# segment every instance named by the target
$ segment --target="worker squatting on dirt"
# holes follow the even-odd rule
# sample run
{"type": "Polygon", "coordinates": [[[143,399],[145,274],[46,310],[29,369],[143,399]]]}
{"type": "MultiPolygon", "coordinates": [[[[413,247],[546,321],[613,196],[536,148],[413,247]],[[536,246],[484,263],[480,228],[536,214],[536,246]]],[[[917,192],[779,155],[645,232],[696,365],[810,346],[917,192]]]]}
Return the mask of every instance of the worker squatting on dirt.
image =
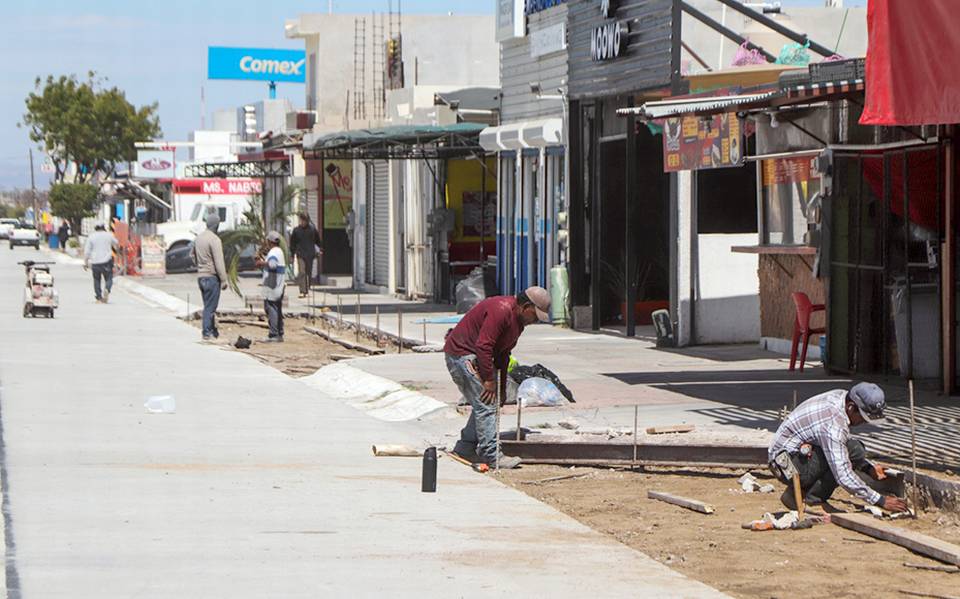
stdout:
{"type": "Polygon", "coordinates": [[[781,424],[769,449],[770,467],[776,477],[788,486],[780,500],[790,509],[796,509],[791,483],[775,463],[775,457],[787,451],[799,475],[805,504],[817,504],[828,501],[838,484],[851,494],[870,504],[895,512],[907,510],[905,501],[893,496],[883,496],[864,483],[854,472],[864,472],[876,480],[885,478],[884,469],[867,461],[865,447],[861,441],[849,438],[850,427],[884,418],[885,394],[876,384],[860,382],[849,390],[837,389],[815,396],[801,403],[781,424]]]}
{"type": "MultiPolygon", "coordinates": [[[[485,299],[473,307],[447,336],[444,348],[447,368],[453,380],[473,408],[454,450],[458,455],[474,462],[478,461],[493,465],[497,462],[496,427],[498,372],[501,402],[506,398],[506,373],[511,351],[515,346],[525,326],[538,320],[549,321],[550,295],[544,288],[533,286],[514,296],[496,296],[485,299]]],[[[520,462],[519,458],[509,458],[500,455],[499,468],[516,468],[520,462]]]]}

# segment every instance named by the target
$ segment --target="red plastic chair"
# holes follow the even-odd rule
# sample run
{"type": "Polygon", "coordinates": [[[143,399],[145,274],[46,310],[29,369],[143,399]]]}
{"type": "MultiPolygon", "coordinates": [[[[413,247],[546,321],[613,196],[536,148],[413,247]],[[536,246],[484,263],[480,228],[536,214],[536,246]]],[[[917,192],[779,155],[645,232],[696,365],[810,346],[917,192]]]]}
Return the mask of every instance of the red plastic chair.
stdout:
{"type": "Polygon", "coordinates": [[[800,356],[800,372],[803,372],[810,336],[825,334],[825,328],[811,328],[810,323],[812,314],[819,311],[825,311],[825,306],[821,304],[812,304],[808,296],[802,292],[793,292],[792,297],[796,307],[796,317],[792,343],[790,362],[790,372],[795,369],[798,348],[802,339],[802,350],[800,356]]]}

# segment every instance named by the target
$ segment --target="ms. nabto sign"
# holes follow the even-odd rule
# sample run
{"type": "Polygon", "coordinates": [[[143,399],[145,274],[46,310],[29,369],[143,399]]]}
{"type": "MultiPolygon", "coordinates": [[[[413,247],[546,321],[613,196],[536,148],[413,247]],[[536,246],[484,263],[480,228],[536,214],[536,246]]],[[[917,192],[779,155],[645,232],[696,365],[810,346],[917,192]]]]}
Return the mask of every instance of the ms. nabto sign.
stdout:
{"type": "Polygon", "coordinates": [[[254,80],[277,82],[305,82],[305,53],[301,50],[295,50],[252,48],[208,47],[208,78],[213,79],[254,80]]]}

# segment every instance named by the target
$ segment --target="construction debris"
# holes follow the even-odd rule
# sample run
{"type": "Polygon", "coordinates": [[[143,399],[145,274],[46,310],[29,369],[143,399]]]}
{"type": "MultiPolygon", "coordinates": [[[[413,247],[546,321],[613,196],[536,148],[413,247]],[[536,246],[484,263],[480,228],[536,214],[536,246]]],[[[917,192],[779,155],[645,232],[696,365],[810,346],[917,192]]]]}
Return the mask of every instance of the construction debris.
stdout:
{"type": "Polygon", "coordinates": [[[826,519],[815,516],[810,516],[800,519],[797,511],[787,511],[787,512],[775,514],[769,512],[765,513],[761,519],[742,524],[742,528],[755,531],[778,530],[795,530],[811,528],[814,524],[823,522],[826,519]]]}
{"type": "Polygon", "coordinates": [[[666,502],[695,511],[706,514],[713,514],[716,509],[712,506],[698,500],[678,496],[663,492],[655,491],[647,491],[648,498],[666,502]]]}
{"type": "Polygon", "coordinates": [[[575,430],[579,428],[579,423],[572,419],[565,419],[567,420],[562,420],[557,423],[561,428],[569,430],[575,430]]]}
{"type": "Polygon", "coordinates": [[[423,451],[408,445],[390,444],[372,445],[373,455],[379,457],[422,457],[423,451]]]}
{"type": "Polygon", "coordinates": [[[683,424],[681,425],[676,425],[656,427],[649,427],[645,429],[647,434],[652,435],[658,434],[681,433],[687,433],[695,430],[695,425],[683,424]]]}
{"type": "Polygon", "coordinates": [[[590,476],[594,472],[585,472],[581,473],[550,477],[538,480],[526,481],[521,481],[520,484],[524,484],[539,485],[547,483],[590,476]]]}
{"type": "Polygon", "coordinates": [[[907,567],[918,569],[949,573],[956,573],[960,572],[960,567],[951,565],[939,565],[917,564],[906,562],[902,564],[907,567]]]}
{"type": "Polygon", "coordinates": [[[864,514],[833,514],[830,519],[837,525],[886,541],[897,544],[917,553],[954,565],[960,565],[960,546],[955,545],[923,534],[892,526],[875,520],[871,517],[864,514]]]}

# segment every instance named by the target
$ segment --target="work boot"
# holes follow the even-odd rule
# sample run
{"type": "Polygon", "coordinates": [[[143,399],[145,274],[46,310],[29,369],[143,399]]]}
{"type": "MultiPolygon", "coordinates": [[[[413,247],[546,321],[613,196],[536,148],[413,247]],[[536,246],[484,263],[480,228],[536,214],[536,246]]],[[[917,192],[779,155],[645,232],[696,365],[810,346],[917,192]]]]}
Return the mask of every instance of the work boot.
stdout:
{"type": "Polygon", "coordinates": [[[263,342],[268,343],[279,343],[284,341],[282,340],[284,340],[282,336],[271,336],[273,337],[268,337],[263,340],[263,342]]]}
{"type": "Polygon", "coordinates": [[[494,461],[487,464],[492,468],[499,467],[499,469],[513,469],[518,468],[521,464],[522,460],[518,457],[506,456],[501,454],[498,461],[494,461]]]}
{"type": "Polygon", "coordinates": [[[109,300],[110,290],[108,289],[103,293],[102,302],[106,304],[109,300]]]}

